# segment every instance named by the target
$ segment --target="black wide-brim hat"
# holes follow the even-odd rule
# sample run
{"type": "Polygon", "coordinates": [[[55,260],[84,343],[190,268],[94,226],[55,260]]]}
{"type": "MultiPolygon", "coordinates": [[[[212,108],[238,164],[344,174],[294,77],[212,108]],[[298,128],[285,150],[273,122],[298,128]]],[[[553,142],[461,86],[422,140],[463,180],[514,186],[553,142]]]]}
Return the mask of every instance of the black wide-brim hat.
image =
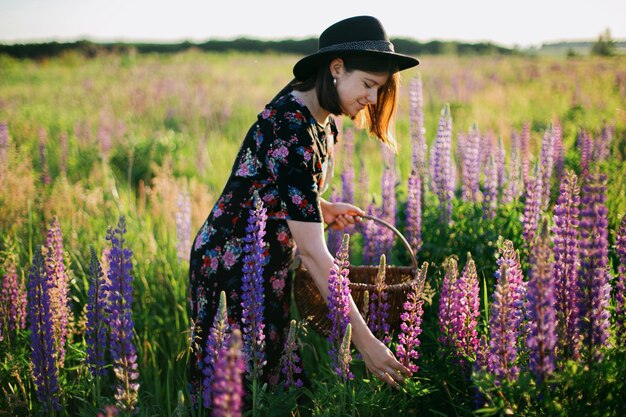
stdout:
{"type": "Polygon", "coordinates": [[[293,69],[294,76],[299,80],[305,80],[315,73],[321,64],[332,58],[341,56],[343,54],[365,54],[390,59],[396,64],[399,71],[413,67],[420,63],[416,58],[406,55],[396,53],[380,21],[372,16],[357,16],[342,20],[332,25],[322,32],[318,41],[318,51],[299,60],[295,65],[293,69]]]}

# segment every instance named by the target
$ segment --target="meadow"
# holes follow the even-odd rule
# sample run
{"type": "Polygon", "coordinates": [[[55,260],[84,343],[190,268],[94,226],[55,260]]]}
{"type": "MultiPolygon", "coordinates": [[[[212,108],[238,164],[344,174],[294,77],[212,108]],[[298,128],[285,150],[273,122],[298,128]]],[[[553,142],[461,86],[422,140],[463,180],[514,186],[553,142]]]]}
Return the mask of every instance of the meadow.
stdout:
{"type": "MultiPolygon", "coordinates": [[[[302,364],[310,381],[302,388],[261,388],[254,415],[376,416],[381,415],[582,415],[615,416],[626,415],[626,306],[623,295],[626,282],[626,58],[490,56],[475,57],[423,56],[420,67],[404,72],[396,131],[399,152],[391,156],[348,119],[341,119],[343,131],[332,190],[324,197],[344,199],[351,186],[354,201],[378,216],[384,216],[411,240],[419,265],[427,262],[428,291],[421,300],[421,322],[414,376],[396,391],[370,376],[353,350],[352,380],[345,380],[331,369],[327,340],[305,324],[294,307],[302,364]],[[563,336],[568,319],[558,303],[578,292],[581,298],[575,338],[563,336]],[[449,297],[461,287],[455,283],[468,282],[467,303],[474,307],[463,316],[453,310],[449,297]],[[577,272],[569,288],[558,287],[559,268],[577,272]],[[462,317],[473,323],[463,330],[468,343],[459,345],[458,325],[462,317]],[[519,291],[505,277],[517,275],[519,291]],[[546,347],[541,356],[537,366],[536,346],[546,347]],[[541,297],[555,287],[554,300],[541,297]],[[577,256],[563,258],[556,248],[577,256]],[[501,317],[499,334],[493,317],[501,317]]],[[[190,407],[187,386],[190,336],[187,261],[191,240],[211,209],[228,176],[242,139],[264,105],[289,81],[296,55],[188,52],[169,55],[104,54],[88,60],[71,53],[45,60],[16,60],[0,55],[0,273],[3,285],[0,307],[0,415],[94,415],[191,416],[203,413],[190,407]],[[111,270],[112,261],[125,266],[118,303],[133,319],[119,334],[137,353],[127,352],[122,385],[110,358],[94,372],[90,304],[94,285],[111,270]],[[33,329],[45,319],[32,313],[37,305],[55,316],[49,325],[56,350],[42,375],[33,329]]],[[[383,252],[389,265],[410,265],[405,248],[395,243],[368,253],[377,232],[352,230],[349,260],[355,265],[377,262],[383,252]]],[[[395,351],[401,331],[392,328],[388,343],[395,351]]]]}

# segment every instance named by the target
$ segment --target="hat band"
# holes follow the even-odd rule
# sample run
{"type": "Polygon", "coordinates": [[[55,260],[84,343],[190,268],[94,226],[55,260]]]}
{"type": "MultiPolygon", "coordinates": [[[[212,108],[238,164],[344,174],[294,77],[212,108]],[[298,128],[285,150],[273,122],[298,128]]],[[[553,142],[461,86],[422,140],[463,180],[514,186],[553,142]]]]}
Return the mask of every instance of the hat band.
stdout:
{"type": "Polygon", "coordinates": [[[385,52],[395,52],[393,44],[391,42],[383,40],[367,40],[363,41],[357,41],[341,43],[319,48],[318,53],[322,52],[333,51],[351,51],[362,50],[385,52]]]}

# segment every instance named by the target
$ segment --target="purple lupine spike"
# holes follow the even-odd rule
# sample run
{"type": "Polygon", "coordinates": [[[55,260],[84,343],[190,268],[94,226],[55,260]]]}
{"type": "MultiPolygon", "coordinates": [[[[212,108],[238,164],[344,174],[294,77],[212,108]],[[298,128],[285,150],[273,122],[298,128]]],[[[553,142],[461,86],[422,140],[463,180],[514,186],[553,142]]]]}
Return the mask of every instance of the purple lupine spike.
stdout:
{"type": "Polygon", "coordinates": [[[296,337],[296,331],[297,325],[296,320],[291,320],[287,339],[286,340],[281,358],[281,371],[285,378],[285,388],[301,388],[303,385],[303,381],[299,376],[302,372],[302,368],[300,365],[300,358],[298,354],[298,343],[296,337]]]}
{"type": "Polygon", "coordinates": [[[215,369],[220,353],[227,344],[230,336],[230,327],[228,322],[226,302],[226,295],[224,291],[221,291],[217,312],[207,338],[205,350],[206,354],[204,361],[204,366],[202,371],[204,376],[202,384],[202,394],[203,404],[205,408],[210,408],[213,403],[213,383],[215,379],[215,369]]]}
{"type": "Polygon", "coordinates": [[[524,122],[522,126],[520,137],[520,149],[521,172],[523,184],[526,186],[528,184],[530,172],[530,153],[531,127],[530,122],[524,122]]]}
{"type": "Polygon", "coordinates": [[[134,324],[132,317],[133,289],[132,264],[132,251],[126,247],[126,221],[124,216],[120,216],[116,229],[108,227],[106,239],[111,243],[107,258],[109,267],[108,272],[109,289],[108,296],[108,317],[110,332],[110,351],[115,379],[115,397],[118,407],[125,412],[135,412],[137,403],[139,386],[137,381],[139,376],[138,369],[136,348],[133,342],[134,324]]]}
{"type": "Polygon", "coordinates": [[[552,126],[544,132],[542,143],[540,158],[541,163],[540,166],[540,173],[542,180],[542,193],[540,206],[542,210],[547,210],[550,202],[550,194],[554,160],[554,141],[555,136],[553,127],[552,126]]]}
{"type": "MultiPolygon", "coordinates": [[[[326,232],[327,236],[326,237],[327,248],[330,253],[335,253],[339,250],[341,246],[342,234],[342,230],[332,229],[334,228],[328,228],[326,232]]],[[[330,203],[335,203],[341,201],[339,196],[335,187],[333,185],[329,199],[330,203]]]]}
{"type": "Polygon", "coordinates": [[[60,410],[58,377],[57,356],[53,324],[51,296],[53,285],[47,273],[43,256],[39,247],[34,254],[33,264],[30,270],[28,288],[28,320],[30,328],[30,339],[32,352],[33,376],[37,398],[43,405],[44,411],[50,412],[54,410],[60,410]]]}
{"type": "MultiPolygon", "coordinates": [[[[396,205],[396,183],[395,160],[393,152],[386,146],[382,144],[382,151],[384,162],[381,185],[382,197],[381,205],[382,203],[381,217],[392,225],[395,225],[396,205]]],[[[377,227],[378,229],[377,234],[380,234],[382,246],[382,253],[389,256],[392,248],[395,236],[392,230],[388,228],[377,227]]]]}
{"type": "MultiPolygon", "coordinates": [[[[497,247],[500,256],[497,262],[498,267],[504,264],[508,265],[507,274],[507,284],[510,290],[512,300],[514,307],[514,311],[512,319],[519,336],[523,336],[526,331],[523,325],[523,321],[526,315],[525,310],[526,300],[527,284],[524,280],[520,259],[520,254],[515,249],[512,240],[504,239],[498,241],[497,247]]],[[[495,272],[496,279],[500,279],[500,269],[495,272]]]]}
{"type": "Polygon", "coordinates": [[[9,250],[3,263],[3,268],[5,272],[2,281],[2,289],[0,293],[0,331],[8,332],[8,337],[12,340],[15,336],[15,332],[19,329],[25,329],[26,325],[26,308],[27,304],[26,291],[24,283],[18,276],[15,253],[9,242],[9,250]]]}
{"type": "Polygon", "coordinates": [[[554,249],[554,278],[556,305],[558,344],[558,353],[563,358],[579,359],[579,352],[580,332],[578,327],[579,313],[577,285],[578,287],[578,273],[580,264],[579,249],[578,245],[580,193],[576,174],[572,172],[567,172],[560,182],[560,193],[554,208],[554,226],[553,231],[554,249]]]}
{"type": "Polygon", "coordinates": [[[177,209],[175,217],[176,223],[177,247],[177,251],[178,259],[182,261],[188,259],[191,246],[191,204],[189,192],[186,190],[177,194],[177,209]]]}
{"type": "Polygon", "coordinates": [[[596,156],[595,160],[600,161],[605,161],[609,159],[610,153],[610,149],[615,127],[615,125],[613,124],[608,125],[605,119],[600,135],[598,146],[596,149],[596,156]]]}
{"type": "Polygon", "coordinates": [[[616,341],[618,346],[626,347],[626,215],[624,215],[616,235],[615,247],[616,252],[619,257],[618,275],[615,290],[615,311],[616,333],[616,341]]]}
{"type": "Polygon", "coordinates": [[[453,348],[455,344],[453,337],[452,321],[455,309],[453,302],[453,288],[458,277],[458,268],[456,258],[450,257],[445,260],[443,266],[445,270],[445,274],[443,279],[439,302],[439,314],[438,319],[440,334],[438,338],[439,342],[445,347],[449,348],[453,348]]]}
{"type": "Polygon", "coordinates": [[[389,311],[390,305],[388,301],[387,285],[385,281],[386,269],[386,258],[384,254],[380,256],[380,262],[375,282],[375,291],[370,294],[368,326],[374,335],[384,343],[389,343],[391,339],[389,333],[390,329],[389,322],[389,311]]]}
{"type": "Polygon", "coordinates": [[[506,176],[506,168],[505,164],[506,156],[506,152],[501,138],[499,136],[494,149],[494,162],[496,166],[498,190],[498,194],[503,190],[507,179],[506,176]]]}
{"type": "Polygon", "coordinates": [[[424,300],[420,299],[421,289],[419,282],[424,282],[428,266],[425,262],[419,272],[419,279],[414,283],[408,292],[406,301],[403,304],[403,313],[399,316],[402,321],[400,327],[401,331],[398,336],[398,343],[396,346],[396,352],[398,360],[412,372],[417,372],[419,368],[415,361],[419,360],[419,353],[418,349],[421,343],[419,336],[422,332],[421,323],[422,323],[423,307],[424,300]]]}
{"type": "Polygon", "coordinates": [[[608,229],[606,199],[606,174],[600,173],[594,173],[589,176],[583,188],[580,218],[580,233],[581,265],[579,279],[580,309],[580,324],[584,340],[594,360],[600,360],[603,356],[602,349],[609,346],[609,336],[610,316],[609,309],[611,288],[609,282],[607,269],[608,265],[608,229]]]}
{"type": "Polygon", "coordinates": [[[91,246],[90,253],[89,284],[87,310],[86,316],[87,318],[85,339],[87,347],[87,354],[86,361],[89,371],[94,377],[106,375],[107,374],[105,354],[108,343],[108,334],[107,327],[106,306],[108,297],[107,293],[109,289],[105,281],[103,272],[95,250],[91,246]]]}
{"type": "Polygon", "coordinates": [[[585,178],[589,175],[589,171],[592,157],[593,140],[589,133],[585,130],[581,130],[578,135],[577,143],[580,150],[581,159],[580,160],[580,175],[581,179],[585,178]]]}
{"type": "Polygon", "coordinates": [[[532,250],[530,260],[531,267],[529,277],[527,295],[528,299],[527,308],[527,315],[529,322],[529,331],[527,339],[527,345],[530,352],[529,368],[536,378],[538,384],[542,384],[555,368],[555,359],[554,350],[557,343],[556,326],[554,284],[552,253],[548,224],[544,219],[541,225],[541,229],[536,244],[532,250]]]}
{"type": "Polygon", "coordinates": [[[559,120],[555,119],[552,125],[554,138],[553,144],[554,148],[553,150],[554,160],[554,174],[556,183],[560,183],[562,177],[564,172],[565,164],[565,152],[563,146],[562,129],[559,120]]]}
{"type": "Polygon", "coordinates": [[[516,379],[519,372],[519,368],[516,363],[518,354],[517,349],[517,321],[515,311],[517,310],[510,285],[508,272],[509,268],[507,263],[503,262],[500,266],[496,285],[491,306],[491,313],[489,323],[489,351],[487,360],[489,372],[493,373],[498,384],[505,380],[511,381],[516,379]]]}
{"type": "Polygon", "coordinates": [[[526,198],[523,215],[523,235],[526,246],[529,250],[533,245],[536,234],[538,221],[540,215],[542,194],[542,179],[538,172],[537,166],[536,165],[534,175],[526,181],[526,191],[525,198],[526,198]]]}
{"type": "Polygon", "coordinates": [[[45,261],[48,276],[52,283],[51,296],[53,320],[58,366],[63,369],[65,356],[65,346],[67,341],[68,331],[68,326],[71,321],[71,310],[69,304],[69,278],[66,270],[63,249],[63,242],[62,235],[59,223],[57,219],[53,218],[47,231],[45,261]]]}
{"type": "Polygon", "coordinates": [[[355,200],[354,186],[355,174],[353,162],[354,148],[354,130],[351,128],[346,130],[344,137],[343,152],[343,169],[341,173],[342,191],[342,200],[347,203],[354,204],[355,200]]]}
{"type": "Polygon", "coordinates": [[[506,184],[503,193],[503,203],[506,204],[513,202],[518,198],[522,189],[521,168],[521,150],[520,135],[514,131],[511,136],[511,143],[509,164],[508,169],[506,172],[506,184]]]}
{"type": "Polygon", "coordinates": [[[360,207],[364,207],[367,203],[368,198],[369,194],[369,179],[368,175],[367,170],[364,166],[363,160],[359,158],[360,166],[358,181],[358,186],[359,192],[354,194],[354,204],[360,207]]]}
{"type": "Polygon", "coordinates": [[[407,199],[405,215],[406,219],[405,231],[407,236],[408,241],[414,254],[417,254],[421,248],[422,244],[422,238],[421,234],[422,224],[422,194],[421,179],[417,170],[413,169],[408,179],[407,199]]]}
{"type": "Polygon", "coordinates": [[[267,218],[266,209],[256,191],[253,198],[253,208],[250,212],[244,240],[244,248],[242,288],[243,292],[242,299],[243,342],[244,351],[246,355],[246,370],[249,380],[255,380],[261,376],[266,362],[265,349],[264,319],[265,301],[263,272],[266,259],[266,250],[264,238],[267,218]]]}
{"type": "Polygon", "coordinates": [[[332,324],[330,334],[328,337],[331,347],[329,353],[331,361],[331,367],[336,370],[341,368],[341,359],[339,355],[343,336],[345,335],[346,328],[350,321],[349,317],[350,313],[350,282],[348,277],[349,271],[349,234],[344,234],[343,236],[341,249],[335,257],[333,266],[330,271],[328,283],[329,287],[328,304],[329,311],[328,316],[332,324]]]}
{"type": "Polygon", "coordinates": [[[474,123],[466,136],[461,156],[462,176],[463,174],[462,187],[462,200],[468,202],[475,202],[478,198],[480,170],[480,134],[476,123],[474,123]]]}
{"type": "Polygon", "coordinates": [[[409,108],[410,130],[412,149],[411,169],[417,172],[422,183],[426,180],[426,155],[427,149],[425,135],[423,105],[423,92],[421,76],[419,74],[410,81],[409,90],[409,108]]]}
{"type": "MultiPolygon", "coordinates": [[[[362,222],[361,228],[363,236],[363,265],[374,265],[384,252],[384,241],[383,236],[380,232],[380,227],[374,221],[362,222]]],[[[374,200],[367,206],[366,215],[381,218],[381,211],[374,200]]]]}
{"type": "Polygon", "coordinates": [[[487,219],[494,219],[496,215],[496,210],[498,202],[498,173],[494,157],[492,155],[487,163],[485,169],[483,208],[483,217],[487,219]]]}
{"type": "Polygon", "coordinates": [[[46,186],[51,184],[51,178],[49,174],[48,164],[47,157],[48,156],[47,151],[46,145],[47,139],[47,134],[45,129],[42,127],[39,131],[39,151],[40,165],[41,175],[40,179],[42,184],[46,186]]]}
{"type": "Polygon", "coordinates": [[[452,122],[449,105],[447,103],[442,110],[437,133],[437,137],[431,155],[431,164],[432,186],[433,190],[438,196],[440,208],[440,222],[447,225],[451,219],[452,211],[452,199],[454,195],[454,181],[453,176],[451,152],[452,122]]]}
{"type": "Polygon", "coordinates": [[[242,352],[242,337],[239,329],[233,329],[229,343],[225,344],[219,354],[215,367],[215,378],[213,382],[213,417],[238,417],[242,416],[243,404],[243,374],[246,368],[246,363],[245,356],[242,352]]]}
{"type": "Polygon", "coordinates": [[[460,361],[461,365],[467,370],[469,370],[468,361],[474,359],[478,348],[477,319],[480,315],[480,310],[479,287],[475,263],[472,258],[469,252],[468,257],[460,277],[452,284],[451,295],[453,309],[453,313],[450,321],[453,337],[455,352],[460,361]]]}
{"type": "Polygon", "coordinates": [[[350,364],[352,359],[350,347],[351,345],[352,330],[351,323],[348,323],[340,345],[337,364],[335,368],[335,371],[345,384],[348,380],[353,380],[354,376],[350,369],[350,364]]]}

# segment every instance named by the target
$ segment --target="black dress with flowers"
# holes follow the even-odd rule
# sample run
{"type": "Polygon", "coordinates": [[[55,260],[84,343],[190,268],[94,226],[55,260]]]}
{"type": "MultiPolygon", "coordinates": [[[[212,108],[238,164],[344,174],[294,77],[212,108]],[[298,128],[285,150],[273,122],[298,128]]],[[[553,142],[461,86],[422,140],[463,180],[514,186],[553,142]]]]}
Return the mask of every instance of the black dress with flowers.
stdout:
{"type": "Polygon", "coordinates": [[[279,362],[290,321],[290,269],[295,253],[295,245],[286,221],[323,222],[318,198],[330,149],[338,132],[331,117],[326,129],[317,123],[306,106],[285,89],[266,106],[248,132],[238,153],[229,178],[221,195],[195,238],[190,257],[190,309],[192,324],[192,349],[194,356],[191,365],[190,379],[192,396],[201,394],[206,338],[216,312],[220,292],[225,291],[227,298],[227,311],[231,326],[241,326],[241,306],[243,255],[243,240],[249,212],[252,208],[253,193],[257,191],[267,211],[266,234],[266,253],[264,269],[265,327],[267,364],[264,368],[264,380],[271,385],[277,384],[281,377],[279,362]]]}

